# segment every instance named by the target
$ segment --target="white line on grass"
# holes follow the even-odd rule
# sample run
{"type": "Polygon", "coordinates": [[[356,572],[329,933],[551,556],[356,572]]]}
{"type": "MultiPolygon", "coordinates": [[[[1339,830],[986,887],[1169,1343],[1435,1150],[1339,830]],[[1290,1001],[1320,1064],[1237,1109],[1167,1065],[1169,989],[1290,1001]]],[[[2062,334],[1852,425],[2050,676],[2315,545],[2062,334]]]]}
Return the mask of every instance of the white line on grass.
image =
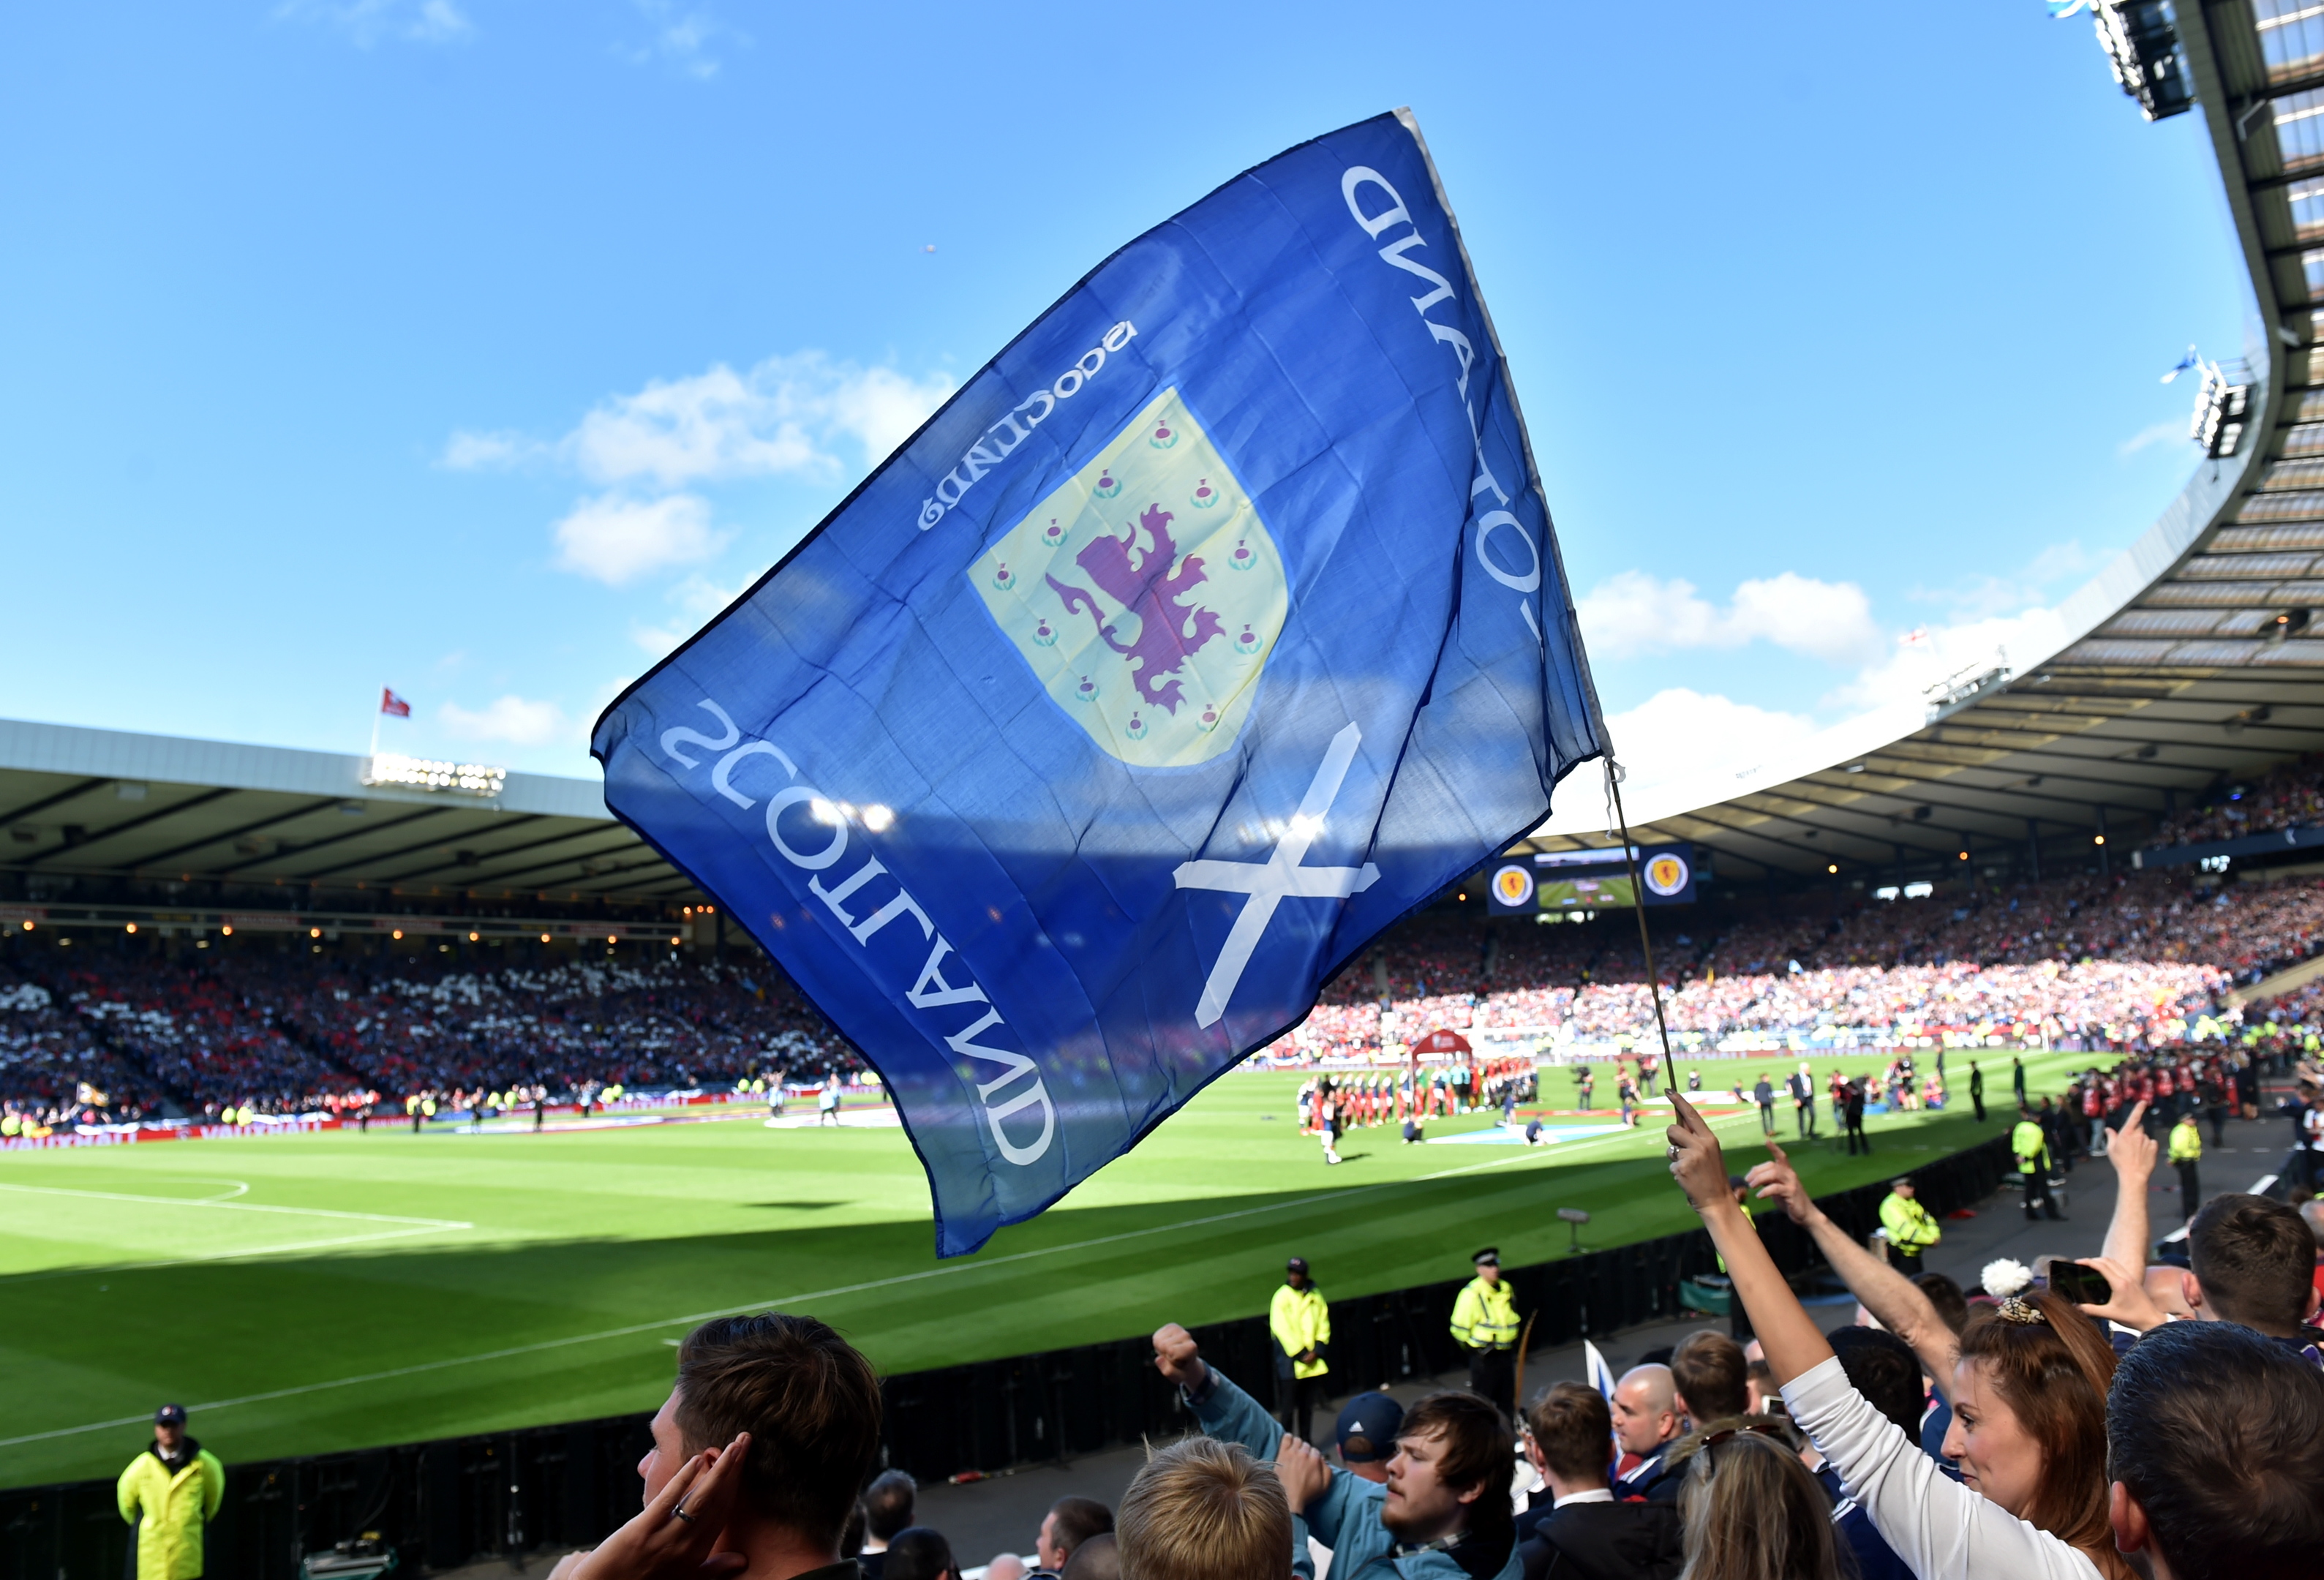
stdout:
{"type": "MultiPolygon", "coordinates": [[[[1338,1190],[1014,1253],[985,1261],[964,1262],[829,1289],[781,1296],[730,1307],[495,1350],[196,1404],[189,1410],[215,1410],[542,1353],[560,1348],[637,1335],[679,1325],[691,1326],[712,1319],[885,1289],[945,1276],[994,1268],[1037,1258],[1066,1253],[1325,1202],[1345,1202],[1357,1196],[1526,1162],[1545,1162],[1573,1158],[1574,1150],[1624,1138],[1609,1134],[1513,1157],[1444,1169],[1406,1180],[1385,1181],[1348,1190],[1338,1190]]],[[[148,1414],[0,1439],[2,1448],[148,1422],[148,1414]]]]}
{"type": "Polygon", "coordinates": [[[262,1213],[420,1225],[443,1229],[473,1229],[471,1223],[410,1216],[256,1204],[225,1198],[183,1198],[0,1183],[0,1190],[131,1203],[262,1213]]]}

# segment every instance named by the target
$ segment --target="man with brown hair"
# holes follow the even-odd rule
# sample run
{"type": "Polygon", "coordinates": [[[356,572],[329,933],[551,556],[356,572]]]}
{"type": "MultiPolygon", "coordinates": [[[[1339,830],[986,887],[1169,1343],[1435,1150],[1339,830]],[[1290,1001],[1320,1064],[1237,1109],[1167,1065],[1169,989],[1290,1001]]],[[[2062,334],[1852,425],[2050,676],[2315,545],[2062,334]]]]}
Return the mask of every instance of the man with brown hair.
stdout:
{"type": "Polygon", "coordinates": [[[1537,1399],[1526,1413],[1526,1455],[1547,1483],[1553,1501],[1517,1517],[1518,1555],[1526,1580],[1673,1580],[1683,1567],[1683,1529],[1674,1503],[1617,1501],[1608,1482],[1611,1415],[1606,1400],[1592,1388],[1560,1381],[1537,1399]]]}
{"type": "Polygon", "coordinates": [[[1115,1535],[1121,1580],[1289,1580],[1295,1529],[1283,1486],[1273,1470],[1240,1446],[1193,1437],[1158,1451],[1135,1478],[1122,1499],[1115,1535]]]}
{"type": "Polygon", "coordinates": [[[1748,1362],[1742,1347],[1732,1339],[1708,1328],[1690,1333],[1674,1350],[1670,1364],[1675,1405],[1698,1431],[1706,1429],[1714,1422],[1745,1414],[1748,1409],[1748,1362]]]}
{"type": "Polygon", "coordinates": [[[2188,1232],[2190,1270],[2184,1278],[2184,1298],[2200,1317],[2238,1323],[2279,1340],[2304,1345],[2315,1336],[2302,1332],[2304,1319],[2318,1307],[2318,1295],[2313,1280],[2315,1240],[2297,1211],[2284,1204],[2254,1195],[2228,1194],[2213,1198],[2198,1212],[2188,1232]]]}
{"type": "Polygon", "coordinates": [[[674,1390],[651,1421],[652,1447],[639,1463],[646,1508],[593,1552],[570,1556],[553,1570],[551,1580],[636,1580],[650,1575],[692,1571],[715,1551],[727,1561],[721,1580],[856,1580],[856,1563],[840,1557],[841,1536],[880,1453],[882,1403],[871,1363],[827,1326],[812,1318],[770,1313],[716,1319],[694,1330],[680,1344],[674,1390]]]}
{"type": "Polygon", "coordinates": [[[1088,1538],[1115,1530],[1114,1514],[1101,1501],[1084,1496],[1069,1495],[1056,1501],[1045,1517],[1036,1539],[1037,1575],[1061,1575],[1074,1551],[1088,1538]]]}
{"type": "Polygon", "coordinates": [[[1331,1467],[1313,1446],[1286,1434],[1248,1394],[1204,1362],[1190,1334],[1173,1323],[1153,1335],[1157,1367],[1166,1379],[1179,1385],[1206,1434],[1241,1446],[1260,1462],[1273,1461],[1291,1510],[1333,1553],[1332,1573],[1340,1580],[1520,1580],[1507,1487],[1513,1449],[1506,1419],[1495,1406],[1473,1393],[1449,1391],[1426,1395],[1406,1412],[1383,1483],[1331,1467]]]}
{"type": "Polygon", "coordinates": [[[2324,1482],[2324,1391],[2309,1364],[2260,1335],[2222,1324],[2183,1322],[2164,1326],[2131,1350],[2117,1365],[2107,1400],[2108,1512],[2116,1548],[2153,1580],[2292,1580],[2315,1575],[2324,1547],[2324,1502],[2315,1492],[2324,1482]]]}

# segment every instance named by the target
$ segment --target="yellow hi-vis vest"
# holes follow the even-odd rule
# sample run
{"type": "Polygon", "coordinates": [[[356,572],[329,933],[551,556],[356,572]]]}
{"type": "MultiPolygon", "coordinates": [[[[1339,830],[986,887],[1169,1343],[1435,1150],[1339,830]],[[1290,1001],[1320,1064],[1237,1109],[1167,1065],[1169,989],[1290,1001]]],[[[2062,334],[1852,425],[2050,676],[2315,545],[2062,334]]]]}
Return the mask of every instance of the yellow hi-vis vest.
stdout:
{"type": "Polygon", "coordinates": [[[223,1500],[225,1475],[217,1456],[197,1446],[184,1465],[172,1474],[151,1450],[140,1454],[122,1474],[116,1486],[118,1512],[136,1529],[136,1566],[138,1580],[187,1580],[205,1575],[203,1527],[217,1515],[223,1500]]]}
{"type": "Polygon", "coordinates": [[[1941,1237],[1941,1230],[1928,1211],[1915,1199],[1908,1199],[1892,1191],[1880,1205],[1879,1216],[1890,1243],[1904,1252],[1916,1253],[1938,1243],[1941,1237]]]}
{"type": "Polygon", "coordinates": [[[1509,1287],[1506,1281],[1489,1283],[1480,1274],[1463,1288],[1457,1298],[1451,1320],[1451,1335],[1464,1347],[1489,1350],[1512,1349],[1517,1340],[1519,1326],[1509,1287]]]}
{"type": "Polygon", "coordinates": [[[1331,1335],[1328,1304],[1313,1283],[1305,1290],[1295,1289],[1286,1283],[1277,1288],[1270,1303],[1269,1329],[1282,1354],[1293,1358],[1292,1375],[1303,1379],[1323,1375],[1329,1368],[1320,1354],[1312,1362],[1296,1359],[1308,1350],[1329,1344],[1331,1335]]]}
{"type": "Polygon", "coordinates": [[[2195,1161],[2202,1155],[2202,1145],[2198,1129],[2192,1122],[2182,1122],[2173,1127],[2169,1136],[2168,1160],[2173,1163],[2195,1161]]]}
{"type": "Polygon", "coordinates": [[[2045,1138],[2042,1126],[2034,1120],[2025,1119],[2019,1122],[2014,1128],[2011,1140],[2012,1150],[2018,1159],[2017,1169],[2021,1174],[2032,1174],[2038,1169],[2046,1169],[2049,1162],[2045,1138]]]}

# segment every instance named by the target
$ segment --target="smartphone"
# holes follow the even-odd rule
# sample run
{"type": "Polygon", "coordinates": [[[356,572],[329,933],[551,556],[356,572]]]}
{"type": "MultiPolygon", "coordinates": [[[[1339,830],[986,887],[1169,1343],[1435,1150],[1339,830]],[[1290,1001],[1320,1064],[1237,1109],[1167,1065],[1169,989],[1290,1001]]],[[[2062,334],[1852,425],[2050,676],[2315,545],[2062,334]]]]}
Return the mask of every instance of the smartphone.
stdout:
{"type": "Polygon", "coordinates": [[[2110,1302],[2112,1295],[2111,1286],[2102,1270],[2060,1259],[2048,1268],[2049,1288],[2077,1304],[2103,1305],[2110,1302]]]}

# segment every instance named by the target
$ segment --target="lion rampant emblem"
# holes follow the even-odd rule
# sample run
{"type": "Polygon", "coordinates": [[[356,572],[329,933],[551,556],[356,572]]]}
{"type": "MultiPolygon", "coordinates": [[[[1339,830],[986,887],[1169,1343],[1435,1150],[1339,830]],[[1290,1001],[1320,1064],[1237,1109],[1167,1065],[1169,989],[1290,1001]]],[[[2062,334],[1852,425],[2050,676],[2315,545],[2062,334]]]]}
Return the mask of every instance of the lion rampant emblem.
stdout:
{"type": "MultiPolygon", "coordinates": [[[[1182,767],[1208,761],[1231,746],[1246,718],[1288,610],[1288,578],[1281,554],[1242,481],[1174,388],[1163,392],[1071,476],[1063,478],[966,568],[966,580],[1063,716],[1115,759],[1139,767],[1182,767]]],[[[1047,727],[1031,715],[1019,715],[1019,728],[1047,727]]]]}
{"type": "Polygon", "coordinates": [[[1051,574],[1045,578],[1069,613],[1086,614],[1095,624],[1099,639],[1128,662],[1138,694],[1148,703],[1174,715],[1184,699],[1184,684],[1176,676],[1189,657],[1223,632],[1223,622],[1216,611],[1187,601],[1208,579],[1202,558],[1189,554],[1181,563],[1169,525],[1174,516],[1157,503],[1142,511],[1127,541],[1106,533],[1085,546],[1074,561],[1122,612],[1110,620],[1092,594],[1051,574]]]}

